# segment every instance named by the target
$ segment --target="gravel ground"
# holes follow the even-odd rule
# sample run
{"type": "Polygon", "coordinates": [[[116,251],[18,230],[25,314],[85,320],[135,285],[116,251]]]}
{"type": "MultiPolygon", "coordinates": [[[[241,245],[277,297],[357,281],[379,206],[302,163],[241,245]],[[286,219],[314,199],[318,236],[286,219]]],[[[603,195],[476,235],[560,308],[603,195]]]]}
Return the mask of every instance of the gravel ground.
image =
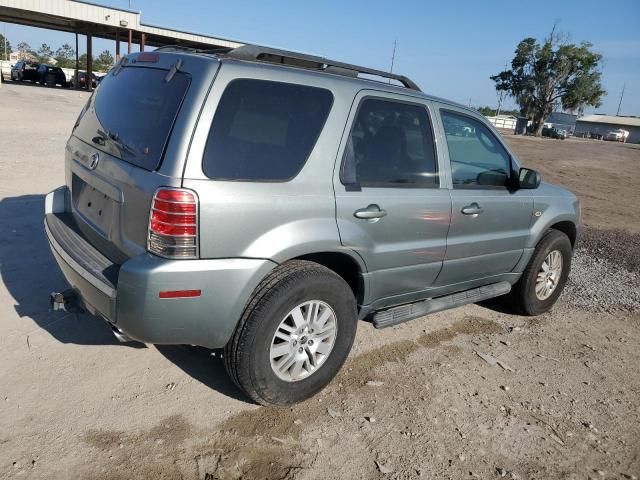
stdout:
{"type": "Polygon", "coordinates": [[[640,216],[627,206],[640,204],[638,173],[640,151],[635,147],[600,142],[507,138],[525,164],[541,170],[545,179],[569,186],[582,199],[586,226],[567,290],[552,311],[535,319],[512,315],[495,305],[473,305],[433,315],[378,332],[362,321],[351,356],[339,376],[318,397],[290,408],[262,408],[248,403],[225,375],[220,358],[203,349],[119,344],[104,323],[88,315],[62,314],[48,311],[48,293],[65,287],[63,280],[50,254],[42,228],[43,194],[63,183],[62,156],[66,137],[86,97],[84,93],[6,83],[0,90],[0,118],[9,119],[0,131],[0,178],[11,179],[0,184],[0,478],[12,479],[272,479],[564,479],[632,479],[640,476],[640,316],[638,296],[640,216]]]}
{"type": "Polygon", "coordinates": [[[614,312],[619,310],[630,311],[640,311],[640,235],[617,231],[606,231],[590,228],[585,231],[573,258],[570,279],[563,294],[564,300],[572,305],[594,311],[614,312]]]}
{"type": "MultiPolygon", "coordinates": [[[[580,250],[584,250],[593,255],[618,265],[631,272],[640,272],[640,235],[618,230],[602,230],[587,227],[583,229],[580,241],[578,246],[580,250]]],[[[638,186],[640,189],[640,182],[638,186]]]]}

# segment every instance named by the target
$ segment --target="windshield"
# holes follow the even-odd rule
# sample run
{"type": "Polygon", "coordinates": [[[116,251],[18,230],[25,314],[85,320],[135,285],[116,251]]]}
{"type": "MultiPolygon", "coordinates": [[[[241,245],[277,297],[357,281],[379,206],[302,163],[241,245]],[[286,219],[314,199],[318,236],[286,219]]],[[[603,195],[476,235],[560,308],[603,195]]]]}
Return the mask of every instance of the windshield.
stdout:
{"type": "Polygon", "coordinates": [[[167,71],[153,68],[131,67],[112,70],[104,79],[90,100],[85,111],[80,116],[73,134],[93,146],[119,158],[147,170],[154,170],[159,166],[169,135],[190,82],[190,75],[179,72],[167,81],[167,71]]]}

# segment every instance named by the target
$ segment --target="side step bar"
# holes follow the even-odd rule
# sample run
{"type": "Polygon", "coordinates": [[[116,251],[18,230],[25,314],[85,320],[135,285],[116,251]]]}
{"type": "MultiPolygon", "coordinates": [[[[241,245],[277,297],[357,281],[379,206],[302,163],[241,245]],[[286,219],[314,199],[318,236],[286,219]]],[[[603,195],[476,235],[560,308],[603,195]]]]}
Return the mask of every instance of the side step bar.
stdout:
{"type": "Polygon", "coordinates": [[[421,301],[396,307],[386,310],[380,311],[374,314],[372,321],[375,328],[380,329],[396,325],[419,317],[468,304],[475,303],[509,293],[511,289],[511,285],[507,282],[496,283],[460,292],[445,296],[421,301]]]}

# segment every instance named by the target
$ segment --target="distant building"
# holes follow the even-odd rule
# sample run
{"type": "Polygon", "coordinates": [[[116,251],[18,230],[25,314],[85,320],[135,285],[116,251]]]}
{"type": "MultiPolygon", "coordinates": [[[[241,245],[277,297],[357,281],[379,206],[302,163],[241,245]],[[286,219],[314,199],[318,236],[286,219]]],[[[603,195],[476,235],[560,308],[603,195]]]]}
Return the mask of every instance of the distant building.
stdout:
{"type": "Polygon", "coordinates": [[[17,51],[9,54],[9,61],[10,61],[12,65],[16,63],[21,60],[36,61],[37,61],[37,59],[35,55],[30,52],[21,52],[17,51]]]}
{"type": "Polygon", "coordinates": [[[606,137],[609,132],[622,129],[629,132],[627,139],[627,143],[640,143],[640,117],[628,117],[622,116],[600,115],[596,114],[583,117],[577,119],[574,136],[590,136],[595,137],[599,136],[606,137]]]}

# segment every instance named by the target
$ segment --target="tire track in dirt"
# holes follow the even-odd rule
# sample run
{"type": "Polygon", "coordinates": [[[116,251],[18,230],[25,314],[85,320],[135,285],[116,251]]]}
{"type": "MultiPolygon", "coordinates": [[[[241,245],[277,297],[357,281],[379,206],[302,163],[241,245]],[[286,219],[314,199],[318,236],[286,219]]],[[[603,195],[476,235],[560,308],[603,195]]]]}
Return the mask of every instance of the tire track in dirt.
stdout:
{"type": "MultiPolygon", "coordinates": [[[[339,421],[347,399],[356,396],[367,397],[372,388],[365,383],[375,377],[375,371],[389,363],[400,364],[406,362],[408,356],[420,350],[442,348],[450,354],[458,354],[457,349],[444,345],[461,335],[487,335],[505,331],[497,323],[480,317],[469,316],[449,327],[421,335],[414,341],[399,341],[368,352],[347,361],[340,374],[320,395],[290,408],[262,407],[235,415],[218,425],[209,427],[189,425],[182,416],[169,416],[148,431],[134,433],[108,430],[88,430],[81,438],[93,451],[100,468],[94,463],[84,478],[96,478],[117,480],[134,477],[177,479],[198,478],[212,480],[218,478],[284,479],[289,478],[312,466],[317,456],[318,443],[309,440],[308,431],[326,431],[333,422],[339,421]]],[[[394,378],[385,378],[384,391],[394,391],[394,378]]],[[[343,422],[339,428],[354,435],[356,428],[343,422]]],[[[362,443],[362,448],[368,452],[375,447],[375,440],[362,443]]]]}

